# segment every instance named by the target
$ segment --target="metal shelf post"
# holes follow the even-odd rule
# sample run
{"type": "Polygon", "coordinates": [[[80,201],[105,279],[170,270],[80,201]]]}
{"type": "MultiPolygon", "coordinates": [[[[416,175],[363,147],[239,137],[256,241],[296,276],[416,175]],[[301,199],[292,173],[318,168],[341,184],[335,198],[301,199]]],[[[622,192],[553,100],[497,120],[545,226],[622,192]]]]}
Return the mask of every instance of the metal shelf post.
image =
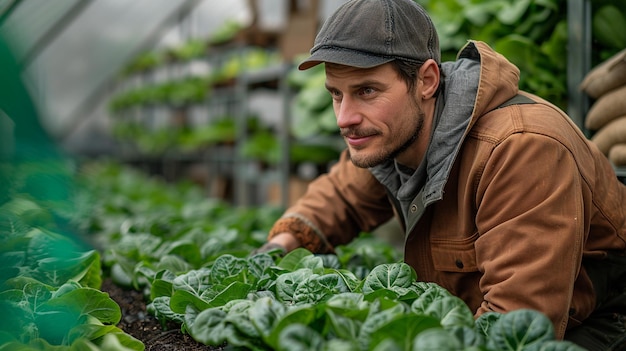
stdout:
{"type": "Polygon", "coordinates": [[[584,120],[589,107],[589,99],[584,92],[579,89],[580,84],[590,69],[591,63],[591,45],[592,41],[591,24],[591,0],[567,0],[567,7],[568,42],[567,53],[567,79],[568,101],[568,114],[577,126],[578,125],[585,133],[584,124],[584,120]]]}

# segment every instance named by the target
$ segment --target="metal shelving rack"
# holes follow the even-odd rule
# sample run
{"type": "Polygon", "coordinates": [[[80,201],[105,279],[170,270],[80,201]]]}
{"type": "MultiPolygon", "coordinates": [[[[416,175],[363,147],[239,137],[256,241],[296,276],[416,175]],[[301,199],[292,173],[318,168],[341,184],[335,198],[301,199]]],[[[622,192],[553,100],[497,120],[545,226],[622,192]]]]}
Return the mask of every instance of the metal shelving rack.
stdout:
{"type": "Polygon", "coordinates": [[[266,180],[276,180],[280,186],[280,202],[283,207],[287,206],[289,197],[290,145],[289,128],[290,124],[289,105],[292,94],[291,90],[287,82],[286,77],[291,65],[286,63],[280,63],[269,67],[244,73],[238,76],[236,85],[237,93],[237,100],[241,102],[238,106],[238,110],[236,114],[237,136],[237,147],[243,145],[248,137],[245,126],[248,113],[248,107],[246,103],[255,85],[274,81],[278,83],[276,92],[280,97],[283,106],[280,127],[278,131],[278,136],[281,153],[280,161],[275,169],[262,171],[260,175],[249,172],[248,161],[242,157],[240,151],[236,152],[235,160],[236,168],[234,176],[235,190],[235,201],[237,205],[246,206],[255,204],[255,189],[266,180]]]}
{"type": "Polygon", "coordinates": [[[577,125],[584,131],[584,121],[586,113],[589,108],[589,99],[584,92],[579,89],[580,84],[591,67],[591,44],[592,40],[591,27],[591,0],[568,0],[567,5],[568,38],[567,75],[568,103],[568,114],[577,125]]]}

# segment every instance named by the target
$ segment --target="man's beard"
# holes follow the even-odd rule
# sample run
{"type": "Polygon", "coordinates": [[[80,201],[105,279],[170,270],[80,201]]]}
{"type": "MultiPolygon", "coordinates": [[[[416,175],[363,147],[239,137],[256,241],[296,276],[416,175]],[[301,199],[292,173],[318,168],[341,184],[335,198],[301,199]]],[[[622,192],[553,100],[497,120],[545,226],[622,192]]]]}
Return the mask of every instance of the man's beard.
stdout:
{"type": "Polygon", "coordinates": [[[380,150],[380,152],[363,159],[355,159],[350,156],[350,150],[348,147],[348,155],[355,166],[362,168],[368,168],[373,167],[394,159],[409,148],[420,136],[422,132],[425,116],[424,112],[418,106],[417,111],[418,111],[417,116],[418,118],[417,123],[412,134],[408,136],[404,142],[394,149],[390,151],[380,150]]]}

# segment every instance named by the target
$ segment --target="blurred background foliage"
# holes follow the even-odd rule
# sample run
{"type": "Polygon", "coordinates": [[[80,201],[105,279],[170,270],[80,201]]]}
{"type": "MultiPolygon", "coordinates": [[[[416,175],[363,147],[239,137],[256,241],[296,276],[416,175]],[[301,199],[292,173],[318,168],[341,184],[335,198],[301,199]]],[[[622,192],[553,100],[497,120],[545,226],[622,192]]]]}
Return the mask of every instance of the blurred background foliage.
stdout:
{"type": "MultiPolygon", "coordinates": [[[[469,39],[480,40],[486,42],[520,68],[521,74],[520,88],[536,94],[565,109],[567,100],[567,42],[568,38],[566,0],[415,0],[428,10],[438,30],[443,60],[454,60],[459,49],[469,39]]],[[[592,5],[592,66],[596,65],[622,49],[626,47],[626,0],[593,0],[592,5]]]]}
{"type": "MultiPolygon", "coordinates": [[[[568,35],[567,0],[414,0],[426,8],[438,30],[443,61],[455,61],[458,52],[470,39],[484,41],[520,68],[520,89],[539,95],[567,111],[567,85],[568,35]]],[[[331,99],[324,86],[325,75],[322,65],[306,71],[300,71],[293,66],[286,78],[294,93],[290,106],[290,126],[292,162],[301,162],[315,155],[310,146],[318,146],[321,155],[317,161],[327,162],[335,159],[344,144],[320,137],[338,135],[331,99]]],[[[189,89],[182,89],[181,84],[163,83],[158,90],[149,86],[127,92],[111,101],[111,113],[121,115],[133,106],[162,104],[171,105],[199,104],[212,98],[213,83],[235,78],[247,70],[264,67],[278,63],[277,57],[261,50],[248,50],[244,55],[236,57],[237,61],[230,60],[215,69],[207,79],[194,78],[184,82],[189,89]],[[178,91],[175,97],[170,96],[173,91],[178,91]]],[[[226,118],[220,118],[218,123],[212,123],[201,128],[192,128],[173,137],[171,128],[157,132],[144,129],[123,119],[118,119],[117,136],[129,140],[141,140],[139,149],[153,153],[179,147],[187,152],[223,141],[218,136],[228,137],[230,142],[235,142],[235,125],[226,118]],[[223,130],[225,124],[229,132],[223,130]]],[[[592,5],[592,38],[591,67],[595,66],[626,47],[626,0],[593,0],[592,5]]],[[[170,62],[172,57],[181,60],[212,55],[211,50],[194,40],[187,45],[157,54],[153,52],[142,55],[125,73],[155,69],[170,62]]],[[[242,149],[247,157],[258,158],[266,162],[275,163],[280,155],[280,145],[270,127],[258,129],[260,135],[251,137],[242,149]]],[[[228,22],[219,36],[221,43],[235,36],[240,28],[228,22]]],[[[307,54],[303,53],[291,63],[295,67],[307,54]]]]}

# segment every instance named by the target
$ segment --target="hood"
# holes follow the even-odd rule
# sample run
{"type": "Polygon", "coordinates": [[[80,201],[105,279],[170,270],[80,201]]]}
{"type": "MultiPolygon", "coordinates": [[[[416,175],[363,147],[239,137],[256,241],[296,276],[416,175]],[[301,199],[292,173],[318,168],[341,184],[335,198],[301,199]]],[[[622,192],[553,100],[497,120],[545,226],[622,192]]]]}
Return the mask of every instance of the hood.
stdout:
{"type": "Polygon", "coordinates": [[[424,187],[424,200],[425,206],[443,197],[443,188],[448,179],[449,174],[466,135],[480,117],[490,111],[495,109],[513,97],[518,93],[519,69],[505,58],[483,42],[475,41],[469,41],[460,51],[455,62],[447,62],[442,64],[444,87],[442,94],[438,99],[435,115],[436,125],[431,135],[431,140],[426,153],[427,181],[424,187]]]}
{"type": "Polygon", "coordinates": [[[518,93],[518,88],[520,73],[519,69],[502,55],[496,52],[484,42],[476,41],[470,41],[458,52],[457,59],[468,58],[480,61],[480,80],[472,114],[473,117],[469,127],[471,127],[478,118],[484,114],[496,108],[513,97],[518,93]]]}

